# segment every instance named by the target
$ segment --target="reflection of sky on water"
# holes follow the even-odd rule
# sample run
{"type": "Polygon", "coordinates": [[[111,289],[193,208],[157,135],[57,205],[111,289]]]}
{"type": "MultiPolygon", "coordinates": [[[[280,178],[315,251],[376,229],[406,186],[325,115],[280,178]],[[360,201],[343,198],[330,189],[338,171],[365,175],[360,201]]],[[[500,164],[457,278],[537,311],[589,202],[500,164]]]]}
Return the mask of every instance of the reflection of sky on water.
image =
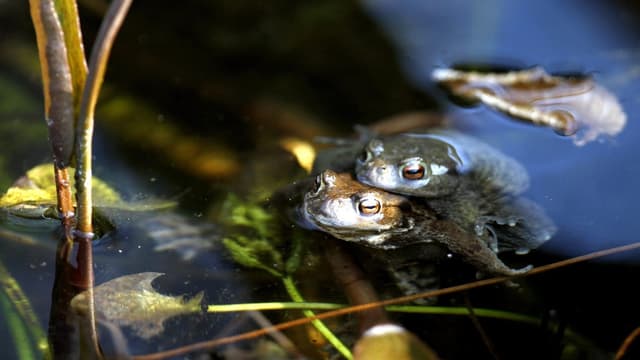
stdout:
{"type": "MultiPolygon", "coordinates": [[[[532,185],[528,195],[543,205],[560,227],[558,235],[545,246],[546,250],[567,255],[577,255],[594,250],[637,241],[640,228],[638,193],[640,163],[634,157],[640,153],[639,129],[634,116],[640,103],[640,51],[634,49],[640,47],[634,26],[634,18],[627,9],[608,6],[607,2],[585,1],[475,1],[453,0],[434,2],[415,0],[366,0],[369,11],[376,17],[398,46],[401,60],[406,70],[418,85],[430,91],[435,91],[428,77],[433,68],[457,62],[495,62],[524,66],[541,65],[550,71],[576,71],[592,73],[599,82],[618,96],[628,116],[628,126],[616,139],[592,143],[578,149],[571,141],[555,136],[551,131],[507,122],[501,116],[481,110],[459,111],[463,117],[460,125],[522,161],[531,173],[532,185]]],[[[626,256],[639,259],[637,252],[626,256]]]]}

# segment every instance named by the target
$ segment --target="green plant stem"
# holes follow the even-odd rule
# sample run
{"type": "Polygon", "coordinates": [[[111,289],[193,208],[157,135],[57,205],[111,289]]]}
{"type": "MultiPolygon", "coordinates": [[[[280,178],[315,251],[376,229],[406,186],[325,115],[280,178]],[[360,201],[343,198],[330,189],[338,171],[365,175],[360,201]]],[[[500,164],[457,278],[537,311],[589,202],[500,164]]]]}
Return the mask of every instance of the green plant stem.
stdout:
{"type": "MultiPolygon", "coordinates": [[[[206,310],[211,313],[220,312],[253,311],[286,310],[333,310],[348,307],[344,304],[315,302],[265,302],[263,303],[253,303],[218,305],[209,305],[206,310]]],[[[383,307],[386,311],[393,312],[456,316],[469,316],[469,309],[465,307],[430,306],[408,305],[391,305],[383,307]]],[[[475,315],[479,317],[496,319],[517,322],[534,326],[541,326],[541,320],[537,317],[500,310],[484,308],[473,308],[475,315]]],[[[566,329],[566,336],[576,343],[584,345],[590,345],[589,341],[570,329],[566,329]]]]}
{"type": "Polygon", "coordinates": [[[113,43],[131,4],[132,0],[115,0],[110,5],[108,12],[103,20],[95,43],[91,53],[88,77],[83,90],[76,127],[76,169],[77,229],[73,239],[79,242],[78,259],[78,268],[81,278],[81,286],[89,291],[87,298],[87,316],[86,323],[89,327],[89,342],[93,345],[96,356],[100,354],[97,336],[94,299],[92,290],[93,286],[93,273],[92,248],[91,241],[93,237],[92,214],[92,144],[95,108],[113,43]]]}
{"type": "MultiPolygon", "coordinates": [[[[314,327],[347,359],[351,360],[353,357],[350,350],[340,341],[322,321],[318,319],[311,320],[311,322],[314,327]]],[[[305,302],[294,283],[293,279],[289,275],[282,278],[284,286],[292,300],[300,303],[305,302]]],[[[315,313],[311,310],[305,309],[302,313],[308,318],[315,317],[315,313]]]]}
{"type": "MultiPolygon", "coordinates": [[[[207,311],[211,313],[219,312],[254,311],[283,310],[332,310],[342,308],[346,308],[347,304],[313,302],[266,302],[262,303],[253,303],[218,305],[209,305],[207,311]]],[[[388,311],[392,312],[413,313],[440,315],[448,315],[465,316],[469,314],[468,308],[463,307],[430,306],[408,305],[391,305],[383,307],[388,311]]],[[[498,319],[524,323],[534,325],[540,325],[540,320],[536,317],[499,310],[483,308],[474,308],[474,312],[481,317],[498,319]]]]}
{"type": "MultiPolygon", "coordinates": [[[[19,359],[37,359],[37,358],[32,350],[32,344],[30,343],[26,328],[20,317],[14,310],[4,292],[0,290],[0,307],[2,314],[6,317],[6,321],[10,331],[11,336],[13,340],[15,352],[19,359]]],[[[4,353],[4,357],[9,354],[4,353]]]]}
{"type": "Polygon", "coordinates": [[[76,154],[77,168],[76,172],[77,220],[77,226],[78,230],[88,235],[93,231],[91,222],[92,212],[91,180],[92,176],[92,140],[94,125],[94,113],[99,93],[104,77],[111,49],[117,33],[123,22],[132,0],[116,0],[111,3],[108,11],[102,23],[95,43],[91,53],[88,77],[83,91],[78,119],[76,126],[76,154]]]}
{"type": "Polygon", "coordinates": [[[47,340],[40,323],[28,299],[15,279],[11,275],[1,262],[0,264],[0,283],[2,295],[9,302],[13,304],[12,315],[15,308],[20,319],[20,323],[25,326],[38,349],[45,358],[50,358],[49,346],[47,340]]]}
{"type": "Polygon", "coordinates": [[[264,302],[262,303],[229,304],[221,305],[209,305],[206,311],[212,313],[219,312],[254,311],[277,310],[331,310],[345,307],[347,305],[330,303],[306,302],[264,302]]]}
{"type": "MultiPolygon", "coordinates": [[[[179,356],[192,352],[212,349],[218,346],[257,338],[275,330],[282,330],[310,323],[311,318],[301,318],[274,325],[272,327],[259,329],[235,335],[213,339],[151,354],[133,356],[137,360],[156,360],[179,356]]],[[[499,283],[509,280],[509,277],[498,277],[480,280],[468,284],[458,285],[443,289],[430,291],[419,294],[400,297],[369,304],[365,304],[332,310],[318,314],[315,318],[322,319],[335,317],[379,306],[388,306],[412,301],[421,298],[425,298],[477,288],[499,283]]],[[[606,256],[640,249],[640,241],[629,244],[598,251],[538,267],[520,277],[537,274],[606,256]]]]}

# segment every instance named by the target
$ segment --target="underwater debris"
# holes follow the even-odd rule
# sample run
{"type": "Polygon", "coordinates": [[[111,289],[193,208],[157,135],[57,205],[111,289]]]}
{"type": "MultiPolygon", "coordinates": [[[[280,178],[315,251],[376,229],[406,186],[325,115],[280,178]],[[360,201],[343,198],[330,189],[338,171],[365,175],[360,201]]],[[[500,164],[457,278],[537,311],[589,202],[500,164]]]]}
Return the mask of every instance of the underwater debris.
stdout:
{"type": "Polygon", "coordinates": [[[445,68],[436,69],[432,73],[432,78],[447,89],[451,94],[471,103],[479,102],[509,116],[539,125],[550,127],[562,135],[572,137],[575,144],[581,146],[603,135],[613,136],[621,132],[626,123],[626,114],[615,96],[605,88],[597,84],[593,78],[588,76],[568,76],[550,75],[538,66],[527,70],[502,72],[491,72],[469,71],[445,68]]]}

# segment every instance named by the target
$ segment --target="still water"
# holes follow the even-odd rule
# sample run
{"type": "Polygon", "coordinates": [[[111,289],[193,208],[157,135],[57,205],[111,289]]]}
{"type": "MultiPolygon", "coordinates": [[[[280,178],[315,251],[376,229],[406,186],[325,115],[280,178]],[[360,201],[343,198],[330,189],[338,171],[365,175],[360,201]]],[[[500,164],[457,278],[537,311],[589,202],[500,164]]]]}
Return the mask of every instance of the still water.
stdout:
{"type": "MultiPolygon", "coordinates": [[[[532,184],[525,195],[539,203],[559,227],[556,236],[524,260],[536,265],[638,241],[640,204],[636,178],[640,175],[640,134],[635,115],[640,105],[640,39],[638,35],[639,8],[619,2],[583,1],[470,1],[366,0],[359,4],[294,5],[285,0],[271,6],[220,4],[189,4],[177,15],[169,2],[133,6],[116,46],[96,131],[95,172],[129,199],[166,198],[179,202],[175,212],[184,220],[176,243],[167,244],[155,214],[119,213],[117,230],[95,242],[96,284],[133,272],[160,272],[168,274],[153,284],[163,294],[194,296],[203,290],[206,304],[289,300],[277,279],[234,263],[221,244],[220,209],[230,192],[253,197],[301,175],[295,164],[277,145],[280,138],[293,135],[307,139],[321,135],[349,136],[353,124],[368,123],[400,112],[438,108],[453,115],[456,128],[474,135],[520,161],[529,172],[532,184]],[[621,134],[579,147],[550,130],[511,121],[484,108],[463,109],[452,104],[430,79],[432,69],[457,63],[488,63],[523,68],[539,65],[549,72],[593,74],[597,82],[616,95],[627,114],[627,125],[621,134]],[[175,143],[194,144],[206,154],[241,165],[232,175],[215,175],[167,150],[172,145],[141,136],[160,131],[177,134],[175,143]]],[[[606,358],[640,322],[634,288],[640,271],[640,253],[634,251],[530,278],[519,291],[501,287],[473,293],[474,305],[507,309],[557,321],[589,340],[590,346],[574,353],[555,349],[554,335],[520,324],[486,323],[487,330],[506,358],[606,358]]],[[[0,74],[2,139],[7,151],[0,156],[2,191],[29,168],[48,160],[45,128],[41,120],[40,90],[33,41],[27,7],[0,1],[0,74]]],[[[26,293],[44,330],[48,323],[55,270],[55,222],[2,220],[0,259],[26,293]]],[[[177,317],[166,322],[163,336],[146,341],[125,330],[129,349],[135,354],[148,353],[255,328],[253,317],[233,313],[177,317]]],[[[475,329],[447,317],[428,317],[431,323],[398,317],[447,358],[491,358],[475,329]],[[468,349],[457,342],[468,338],[468,349]]],[[[344,301],[325,274],[305,272],[304,279],[309,301],[344,301]]],[[[86,41],[94,35],[101,12],[97,2],[80,1],[86,41]]],[[[18,358],[4,312],[0,314],[0,349],[13,349],[6,358],[18,358]]],[[[114,348],[112,337],[105,336],[105,350],[114,348]]],[[[266,358],[265,353],[253,353],[254,358],[266,358]]],[[[464,301],[454,297],[449,304],[464,301]]]]}
{"type": "MultiPolygon", "coordinates": [[[[484,110],[463,111],[463,123],[489,142],[498,146],[524,163],[532,175],[531,197],[542,203],[561,226],[557,238],[545,245],[545,250],[565,256],[574,256],[599,249],[635,242],[640,226],[632,217],[640,210],[635,179],[640,173],[640,166],[630,159],[640,151],[638,125],[634,119],[640,100],[637,94],[640,89],[638,66],[639,56],[636,15],[628,6],[612,6],[598,1],[554,3],[550,1],[528,2],[493,1],[478,3],[455,1],[427,5],[419,1],[365,1],[371,14],[379,20],[396,44],[405,70],[420,87],[435,91],[429,76],[434,68],[467,61],[493,63],[525,67],[540,65],[550,72],[581,72],[591,74],[603,85],[617,95],[628,116],[628,126],[618,137],[576,148],[568,139],[561,139],[545,129],[529,129],[509,123],[500,116],[484,110]]],[[[629,254],[626,258],[637,263],[639,255],[629,254]]]]}

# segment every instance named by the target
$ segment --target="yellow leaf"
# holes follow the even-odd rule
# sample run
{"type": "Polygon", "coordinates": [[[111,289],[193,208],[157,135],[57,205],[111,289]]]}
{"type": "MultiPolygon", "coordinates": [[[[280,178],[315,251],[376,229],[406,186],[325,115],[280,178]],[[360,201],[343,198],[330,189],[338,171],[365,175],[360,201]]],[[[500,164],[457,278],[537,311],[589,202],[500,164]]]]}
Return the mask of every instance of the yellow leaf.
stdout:
{"type": "MultiPolygon", "coordinates": [[[[35,208],[46,209],[55,205],[57,201],[55,184],[52,164],[40,164],[26,172],[26,176],[18,180],[0,199],[0,208],[9,208],[11,213],[19,216],[39,218],[43,215],[30,209],[35,208]],[[32,212],[34,216],[29,216],[32,212]]],[[[123,200],[120,194],[105,182],[93,176],[92,181],[92,187],[94,206],[101,208],[109,208],[128,211],[147,211],[165,209],[175,206],[175,201],[156,199],[147,199],[143,201],[129,202],[123,200]]],[[[74,183],[74,170],[70,168],[69,173],[72,190],[74,183]]]]}

